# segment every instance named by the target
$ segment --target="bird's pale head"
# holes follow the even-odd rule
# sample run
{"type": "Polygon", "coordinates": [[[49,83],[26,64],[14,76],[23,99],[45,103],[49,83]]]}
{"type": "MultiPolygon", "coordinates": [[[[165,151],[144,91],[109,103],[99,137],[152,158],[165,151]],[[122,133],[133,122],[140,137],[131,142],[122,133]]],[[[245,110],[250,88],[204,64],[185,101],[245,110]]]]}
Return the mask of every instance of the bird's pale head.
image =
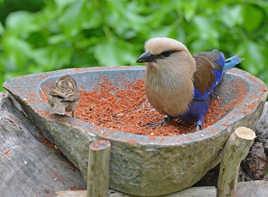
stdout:
{"type": "Polygon", "coordinates": [[[172,66],[178,66],[181,64],[191,65],[194,64],[194,61],[186,46],[182,43],[174,39],[169,38],[165,37],[158,37],[148,40],[145,44],[145,52],[141,55],[140,56],[137,61],[139,63],[145,62],[149,65],[156,67],[171,65],[172,66]]]}
{"type": "Polygon", "coordinates": [[[174,39],[169,38],[165,37],[158,37],[148,40],[145,44],[145,52],[141,55],[137,61],[138,62],[155,62],[159,59],[162,59],[167,58],[172,55],[179,52],[183,52],[188,51],[184,44],[174,39]]]}

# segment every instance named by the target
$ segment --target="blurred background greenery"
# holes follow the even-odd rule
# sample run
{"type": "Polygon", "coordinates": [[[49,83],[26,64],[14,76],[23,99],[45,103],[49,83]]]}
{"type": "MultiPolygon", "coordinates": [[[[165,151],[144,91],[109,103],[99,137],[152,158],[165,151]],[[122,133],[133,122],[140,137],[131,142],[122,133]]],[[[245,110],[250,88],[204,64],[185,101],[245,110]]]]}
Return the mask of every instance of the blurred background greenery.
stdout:
{"type": "Polygon", "coordinates": [[[228,56],[240,53],[244,60],[240,67],[261,78],[268,84],[268,0],[173,0],[165,1],[157,0],[153,1],[147,0],[138,0],[134,1],[126,0],[18,0],[0,0],[0,84],[9,78],[20,75],[73,67],[109,66],[118,65],[136,65],[135,61],[143,49],[143,45],[146,40],[155,36],[168,36],[179,40],[186,44],[193,53],[216,48],[221,50],[228,56]]]}

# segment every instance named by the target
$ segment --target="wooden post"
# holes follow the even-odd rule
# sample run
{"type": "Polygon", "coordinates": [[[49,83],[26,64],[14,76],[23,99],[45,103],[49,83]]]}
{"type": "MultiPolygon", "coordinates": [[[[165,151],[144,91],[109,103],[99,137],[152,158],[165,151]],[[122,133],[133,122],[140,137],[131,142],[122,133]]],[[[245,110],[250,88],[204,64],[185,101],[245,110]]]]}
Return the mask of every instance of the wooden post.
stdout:
{"type": "Polygon", "coordinates": [[[250,129],[245,127],[238,127],[232,134],[229,138],[224,148],[223,157],[220,167],[220,171],[218,180],[217,193],[217,197],[235,197],[236,192],[236,188],[239,170],[240,165],[241,161],[245,158],[248,153],[251,146],[256,136],[254,132],[250,129]]]}
{"type": "Polygon", "coordinates": [[[89,146],[89,156],[88,165],[87,186],[87,196],[90,197],[108,197],[109,181],[109,167],[110,157],[111,143],[107,140],[99,140],[92,142],[89,146]]]}

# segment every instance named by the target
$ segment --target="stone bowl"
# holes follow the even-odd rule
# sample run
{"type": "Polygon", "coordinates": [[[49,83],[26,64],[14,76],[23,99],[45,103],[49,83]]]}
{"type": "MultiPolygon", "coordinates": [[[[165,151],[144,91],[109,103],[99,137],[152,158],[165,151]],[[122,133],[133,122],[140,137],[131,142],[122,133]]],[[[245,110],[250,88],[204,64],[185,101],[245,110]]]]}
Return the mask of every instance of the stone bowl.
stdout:
{"type": "Polygon", "coordinates": [[[175,136],[159,136],[153,138],[146,136],[131,134],[118,131],[112,131],[106,128],[101,128],[68,116],[60,117],[51,116],[49,112],[50,108],[47,103],[43,100],[41,94],[47,90],[59,77],[65,74],[69,74],[73,76],[78,83],[80,89],[87,90],[91,90],[98,85],[97,80],[104,76],[109,78],[112,82],[118,81],[118,78],[124,78],[131,82],[133,82],[139,79],[144,79],[145,67],[132,67],[90,68],[70,69],[24,76],[8,80],[3,86],[17,102],[16,106],[43,131],[44,135],[62,151],[64,155],[78,167],[86,180],[87,173],[88,147],[89,143],[94,139],[94,135],[111,141],[112,145],[110,167],[110,187],[121,192],[139,196],[158,196],[182,190],[191,186],[200,180],[208,171],[219,163],[222,149],[229,135],[239,126],[245,126],[254,129],[256,123],[262,112],[267,95],[267,90],[265,84],[260,80],[254,77],[248,73],[238,69],[233,69],[224,75],[224,80],[217,89],[216,93],[222,97],[223,101],[222,105],[227,105],[233,100],[233,105],[223,118],[215,123],[200,131],[188,134],[175,136]]]}

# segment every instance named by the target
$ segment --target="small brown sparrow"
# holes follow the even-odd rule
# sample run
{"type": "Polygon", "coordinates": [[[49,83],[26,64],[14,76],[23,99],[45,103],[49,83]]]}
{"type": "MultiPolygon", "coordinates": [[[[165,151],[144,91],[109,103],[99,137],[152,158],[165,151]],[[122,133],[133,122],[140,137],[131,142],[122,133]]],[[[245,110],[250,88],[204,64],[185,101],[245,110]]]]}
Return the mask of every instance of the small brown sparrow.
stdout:
{"type": "Polygon", "coordinates": [[[61,77],[60,77],[58,81],[56,83],[55,87],[51,89],[48,93],[48,102],[52,108],[52,113],[55,114],[61,115],[65,115],[65,112],[72,112],[72,117],[74,117],[74,112],[79,100],[80,96],[79,90],[76,81],[69,75],[65,75],[61,77]]]}

